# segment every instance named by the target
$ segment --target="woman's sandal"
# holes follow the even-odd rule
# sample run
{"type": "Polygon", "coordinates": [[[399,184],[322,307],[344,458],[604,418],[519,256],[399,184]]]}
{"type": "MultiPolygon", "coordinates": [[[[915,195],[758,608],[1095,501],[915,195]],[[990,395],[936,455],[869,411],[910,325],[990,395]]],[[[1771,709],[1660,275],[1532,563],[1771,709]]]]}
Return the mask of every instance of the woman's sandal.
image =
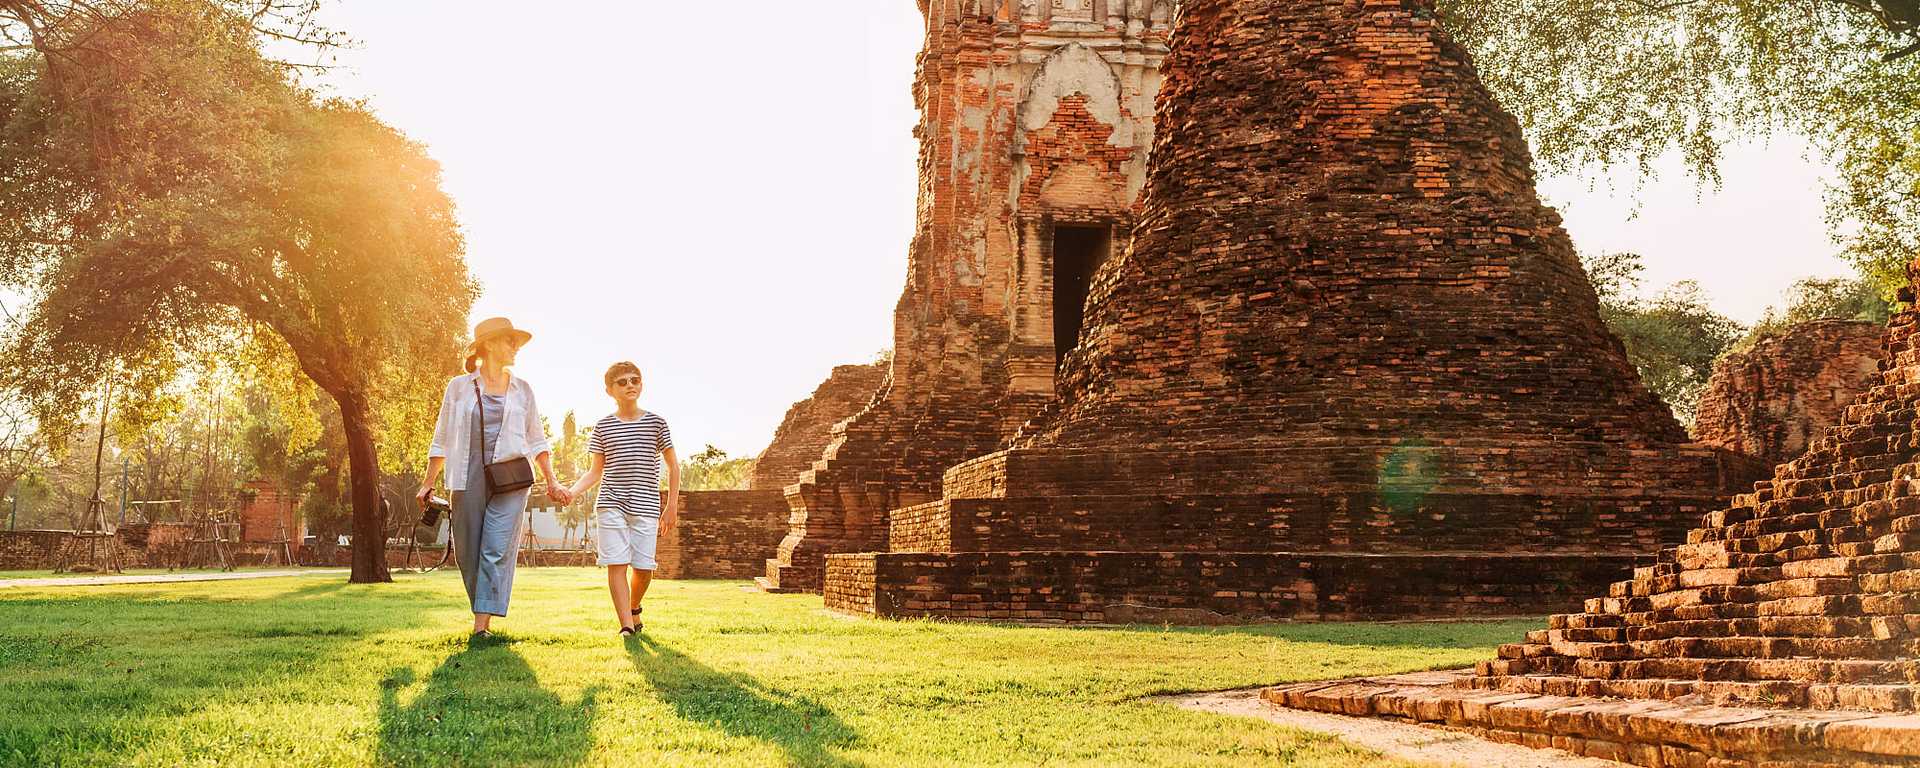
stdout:
{"type": "Polygon", "coordinates": [[[622,627],[618,634],[622,637],[632,637],[636,632],[638,627],[622,627]]]}

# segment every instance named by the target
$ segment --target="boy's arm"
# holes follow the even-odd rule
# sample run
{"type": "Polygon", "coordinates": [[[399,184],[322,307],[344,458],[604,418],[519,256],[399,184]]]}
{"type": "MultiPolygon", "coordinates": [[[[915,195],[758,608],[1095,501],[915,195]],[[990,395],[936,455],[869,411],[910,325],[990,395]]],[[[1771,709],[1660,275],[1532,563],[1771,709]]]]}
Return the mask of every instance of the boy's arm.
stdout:
{"type": "Polygon", "coordinates": [[[605,453],[591,453],[591,466],[589,472],[576,481],[569,489],[569,495],[577,498],[598,483],[603,475],[605,460],[605,453]]]}
{"type": "Polygon", "coordinates": [[[671,528],[676,524],[679,501],[680,481],[680,469],[674,449],[669,446],[661,452],[667,468],[668,476],[668,491],[665,509],[663,513],[662,528],[671,528]]]}

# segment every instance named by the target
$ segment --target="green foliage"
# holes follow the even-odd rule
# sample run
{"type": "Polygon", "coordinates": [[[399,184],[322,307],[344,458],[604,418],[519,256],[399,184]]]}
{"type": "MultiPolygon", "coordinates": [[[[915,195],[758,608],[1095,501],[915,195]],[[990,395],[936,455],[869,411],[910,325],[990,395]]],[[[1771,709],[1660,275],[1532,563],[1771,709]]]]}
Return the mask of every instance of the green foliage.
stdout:
{"type": "MultiPolygon", "coordinates": [[[[586,473],[590,465],[590,455],[587,449],[592,428],[580,428],[574,411],[568,410],[565,415],[560,435],[553,443],[552,460],[557,477],[563,482],[569,482],[586,473]]],[[[594,500],[592,492],[564,507],[558,508],[558,520],[566,530],[566,537],[571,538],[577,530],[584,528],[591,518],[594,500]]]]}
{"type": "Polygon", "coordinates": [[[1920,10],[1912,0],[1695,0],[1691,2],[1615,2],[1608,0],[1438,0],[1443,19],[1473,55],[1481,74],[1500,101],[1520,119],[1538,156],[1553,170],[1568,171],[1630,164],[1647,173],[1661,154],[1676,150],[1699,177],[1716,184],[1722,149],[1730,142],[1788,130],[1808,136],[1840,171],[1828,193],[1829,219],[1848,256],[1884,289],[1904,284],[1903,265],[1920,253],[1920,132],[1920,55],[1897,56],[1917,40],[1913,23],[1920,10]]]}
{"type": "Polygon", "coordinates": [[[1787,301],[1784,309],[1770,307],[1761,319],[1736,345],[1735,350],[1744,350],[1761,340],[1803,323],[1824,319],[1864,321],[1880,325],[1887,323],[1894,309],[1884,296],[1875,280],[1868,278],[1805,278],[1793,284],[1787,291],[1787,301]]]}
{"type": "Polygon", "coordinates": [[[707,445],[704,449],[681,462],[681,487],[683,491],[704,490],[744,490],[750,486],[755,459],[751,457],[728,458],[728,454],[712,445],[707,445]]]}
{"type": "Polygon", "coordinates": [[[1638,295],[1642,265],[1638,254],[1614,253],[1581,257],[1600,299],[1602,320],[1623,343],[1644,384],[1671,406],[1678,420],[1691,427],[1699,400],[1711,376],[1714,361],[1739,339],[1744,329],[1737,322],[1712,310],[1699,286],[1689,280],[1670,286],[1650,299],[1638,295]]]}
{"type": "Polygon", "coordinates": [[[458,572],[402,576],[400,588],[375,589],[305,578],[87,588],[0,589],[0,645],[25,647],[23,663],[6,663],[0,706],[17,717],[0,718],[0,754],[18,765],[331,765],[960,766],[1037,765],[1391,767],[1405,765],[1343,743],[1253,719],[1183,711],[1146,696],[1470,665],[1540,621],[1385,624],[1290,624],[1190,629],[1143,626],[1083,629],[914,621],[855,621],[821,612],[818,596],[774,596],[743,590],[741,582],[656,581],[647,598],[647,637],[623,643],[615,637],[602,574],[584,568],[521,569],[512,617],[494,622],[502,641],[469,647],[463,640],[467,607],[458,572]]]}
{"type": "MultiPolygon", "coordinates": [[[[358,535],[377,536],[379,463],[417,471],[474,293],[452,204],[440,187],[439,168],[422,147],[376,119],[363,103],[321,99],[297,86],[284,67],[261,56],[261,17],[312,9],[309,0],[261,3],[203,0],[149,0],[135,4],[97,4],[63,17],[64,3],[0,3],[0,30],[28,28],[35,54],[9,58],[0,77],[0,286],[22,291],[34,302],[7,343],[5,386],[21,394],[43,431],[71,431],[103,380],[115,381],[134,411],[196,362],[254,354],[262,370],[297,370],[336,402],[346,436],[358,535]]],[[[354,578],[379,579],[384,573],[370,547],[354,578]]],[[[297,386],[277,394],[299,400],[297,386]]]]}

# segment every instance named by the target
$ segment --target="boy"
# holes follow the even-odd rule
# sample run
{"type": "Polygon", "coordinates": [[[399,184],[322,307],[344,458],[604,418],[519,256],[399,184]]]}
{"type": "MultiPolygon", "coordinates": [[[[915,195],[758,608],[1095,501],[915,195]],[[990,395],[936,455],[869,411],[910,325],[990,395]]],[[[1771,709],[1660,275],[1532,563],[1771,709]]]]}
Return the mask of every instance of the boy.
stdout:
{"type": "Polygon", "coordinates": [[[598,482],[602,483],[594,504],[598,532],[598,564],[608,568],[608,583],[623,637],[640,630],[641,603],[653,576],[658,533],[676,524],[680,473],[666,420],[637,406],[643,383],[640,371],[632,362],[621,361],[611,366],[604,375],[606,390],[616,403],[617,411],[594,424],[589,444],[592,469],[569,489],[572,496],[579,496],[598,482]],[[667,468],[668,486],[663,507],[658,473],[663,458],[667,468]]]}

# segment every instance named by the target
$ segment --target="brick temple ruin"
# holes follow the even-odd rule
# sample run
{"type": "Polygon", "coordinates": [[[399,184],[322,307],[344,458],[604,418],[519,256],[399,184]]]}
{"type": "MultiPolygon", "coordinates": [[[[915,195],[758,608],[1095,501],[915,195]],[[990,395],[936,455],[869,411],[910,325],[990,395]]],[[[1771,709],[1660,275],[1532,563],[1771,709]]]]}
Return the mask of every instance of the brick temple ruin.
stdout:
{"type": "MultiPolygon", "coordinates": [[[[1842,765],[1920,765],[1920,518],[1920,319],[1911,308],[1893,318],[1883,337],[1887,359],[1872,387],[1795,459],[1724,509],[1706,515],[1682,545],[1660,549],[1657,561],[1587,600],[1579,613],[1560,615],[1467,674],[1436,674],[1286,686],[1266,691],[1267,699],[1287,706],[1434,724],[1508,741],[1653,766],[1842,765]]],[[[1920,262],[1909,267],[1910,279],[1920,279],[1920,262]]]]}
{"type": "MultiPolygon", "coordinates": [[[[1438,28],[1428,5],[1400,0],[1195,0],[1183,4],[1159,94],[1152,157],[1129,249],[1114,252],[1095,274],[1077,347],[1064,355],[1054,401],[996,453],[993,439],[1013,423],[969,422],[965,440],[940,421],[888,424],[910,439],[868,475],[843,474],[836,465],[859,435],[857,419],[803,492],[783,555],[816,541],[808,520],[829,477],[842,513],[829,530],[825,559],[827,606],[859,614],[1081,622],[1152,621],[1192,622],[1528,613],[1566,605],[1630,571],[1636,555],[1679,540],[1692,521],[1761,473],[1753,461],[1690,442],[1666,406],[1647,391],[1598,315],[1597,301],[1555,213],[1537,201],[1530,158],[1516,122],[1491,100],[1462,51],[1438,28]],[[945,461],[937,495],[915,475],[945,461]],[[919,442],[955,450],[917,454],[921,466],[899,460],[919,442]]],[[[994,121],[964,108],[988,98],[990,77],[946,80],[959,40],[961,62],[995,59],[1003,35],[1036,28],[970,2],[931,3],[922,78],[928,216],[936,223],[969,222],[969,212],[939,207],[948,159],[972,157],[939,143],[994,121]]],[[[889,397],[966,405],[912,366],[929,362],[905,353],[922,335],[952,343],[953,323],[925,323],[920,258],[899,321],[902,345],[889,397]]],[[[1007,385],[991,416],[1002,419],[1032,409],[1013,342],[1007,364],[965,371],[1007,385]]],[[[979,361],[947,351],[943,364],[979,361]]],[[[966,293],[968,308],[996,292],[966,293]]]]}
{"type": "Polygon", "coordinates": [[[1883,359],[1882,326],[1869,322],[1829,319],[1798,324],[1758,341],[1749,349],[1729,353],[1717,361],[1697,413],[1693,435],[1702,443],[1754,456],[1771,466],[1798,458],[1821,430],[1839,422],[1846,407],[1871,385],[1883,359]]]}
{"type": "Polygon", "coordinates": [[[869,403],[886,378],[888,367],[886,361],[863,365],[846,365],[835,367],[827,379],[807,398],[790,407],[769,444],[756,458],[750,487],[755,490],[779,491],[791,484],[819,458],[831,439],[833,426],[855,415],[869,403]]]}
{"type": "Polygon", "coordinates": [[[1057,362],[1078,336],[1085,296],[1096,268],[1123,244],[1137,214],[1153,132],[1152,110],[1173,13],[1171,0],[937,0],[922,3],[928,29],[914,94],[921,113],[920,188],[915,235],[909,250],[908,283],[895,311],[894,357],[888,377],[863,411],[835,429],[827,448],[789,486],[792,528],[768,564],[763,584],[774,591],[820,591],[826,554],[886,549],[888,510],[940,499],[942,472],[949,466],[999,448],[1053,397],[1057,362]]]}

